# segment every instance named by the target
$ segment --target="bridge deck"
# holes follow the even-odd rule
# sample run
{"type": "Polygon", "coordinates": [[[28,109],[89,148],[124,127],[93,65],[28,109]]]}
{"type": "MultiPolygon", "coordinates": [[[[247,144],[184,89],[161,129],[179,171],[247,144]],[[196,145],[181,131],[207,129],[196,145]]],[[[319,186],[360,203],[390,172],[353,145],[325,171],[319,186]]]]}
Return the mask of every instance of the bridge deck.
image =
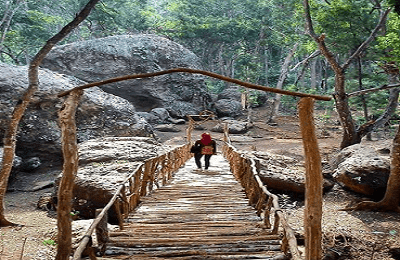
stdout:
{"type": "Polygon", "coordinates": [[[187,162],[185,166],[178,171],[170,183],[142,199],[141,205],[126,219],[124,229],[110,234],[110,242],[107,247],[107,254],[103,259],[242,259],[284,259],[283,254],[280,250],[280,241],[278,235],[268,235],[268,231],[264,230],[260,227],[261,220],[256,214],[255,210],[249,206],[242,187],[234,178],[230,171],[228,163],[221,155],[211,157],[211,166],[208,171],[198,171],[195,166],[193,158],[187,162]]]}

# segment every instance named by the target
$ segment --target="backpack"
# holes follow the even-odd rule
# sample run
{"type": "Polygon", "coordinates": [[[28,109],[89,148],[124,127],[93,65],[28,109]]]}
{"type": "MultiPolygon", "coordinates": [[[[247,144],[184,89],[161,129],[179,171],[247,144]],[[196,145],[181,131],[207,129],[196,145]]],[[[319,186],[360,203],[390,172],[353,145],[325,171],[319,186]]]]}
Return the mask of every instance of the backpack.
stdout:
{"type": "Polygon", "coordinates": [[[213,146],[207,145],[208,146],[203,146],[201,150],[201,154],[206,155],[212,155],[214,153],[214,149],[213,146]]]}

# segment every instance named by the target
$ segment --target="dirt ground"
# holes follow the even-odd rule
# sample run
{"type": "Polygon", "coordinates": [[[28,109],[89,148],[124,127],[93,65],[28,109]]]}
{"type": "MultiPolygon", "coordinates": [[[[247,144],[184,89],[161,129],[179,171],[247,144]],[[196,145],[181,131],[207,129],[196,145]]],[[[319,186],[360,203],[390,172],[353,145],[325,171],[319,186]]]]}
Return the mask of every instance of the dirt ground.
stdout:
{"type": "MultiPolygon", "coordinates": [[[[361,260],[382,259],[387,260],[400,259],[400,234],[400,215],[395,213],[367,212],[350,212],[341,210],[348,205],[367,199],[343,189],[336,184],[333,189],[324,195],[323,218],[323,232],[325,260],[334,259],[357,259],[361,260]]],[[[52,188],[33,192],[26,192],[16,191],[7,193],[6,200],[6,210],[8,219],[24,226],[1,228],[0,245],[0,260],[13,259],[39,259],[43,260],[54,259],[56,247],[53,242],[56,238],[56,221],[54,212],[47,212],[36,209],[37,201],[42,194],[50,192],[52,188]]],[[[270,125],[265,123],[266,118],[264,109],[255,109],[252,116],[253,126],[248,133],[241,135],[232,135],[233,145],[242,150],[251,150],[268,151],[272,153],[284,155],[303,160],[303,153],[302,140],[300,136],[298,120],[296,116],[281,116],[276,119],[274,124],[270,125]]],[[[330,157],[338,150],[341,134],[341,129],[334,115],[318,110],[315,117],[321,155],[324,163],[329,161],[330,157]]],[[[283,194],[279,194],[280,198],[289,201],[292,206],[285,209],[289,222],[299,236],[299,244],[302,244],[304,203],[300,200],[283,194]]],[[[186,131],[187,125],[178,126],[181,132],[156,132],[160,142],[171,145],[186,143],[186,131]]],[[[201,125],[205,128],[193,131],[192,139],[196,139],[205,131],[209,131],[218,123],[214,121],[208,121],[201,125]]],[[[390,138],[391,131],[374,133],[372,142],[378,142],[383,138],[390,138]]],[[[222,134],[211,132],[212,136],[218,140],[222,140],[222,134]]]]}

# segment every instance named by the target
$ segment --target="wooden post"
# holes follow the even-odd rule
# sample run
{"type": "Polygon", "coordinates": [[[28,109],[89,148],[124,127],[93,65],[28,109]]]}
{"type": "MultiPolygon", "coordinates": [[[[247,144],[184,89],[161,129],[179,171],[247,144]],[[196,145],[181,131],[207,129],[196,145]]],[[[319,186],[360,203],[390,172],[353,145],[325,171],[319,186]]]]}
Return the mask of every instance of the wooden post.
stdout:
{"type": "MultiPolygon", "coordinates": [[[[107,212],[96,227],[96,235],[99,246],[100,252],[103,255],[106,249],[106,244],[109,240],[109,235],[107,223],[108,223],[108,217],[107,212]]],[[[96,209],[96,217],[101,213],[102,209],[96,209]]]]}
{"type": "Polygon", "coordinates": [[[59,117],[61,132],[63,159],[64,159],[62,175],[59,187],[58,194],[57,222],[58,234],[57,238],[58,244],[58,249],[56,259],[59,260],[68,260],[71,252],[72,237],[71,232],[72,231],[71,224],[71,214],[74,180],[78,170],[78,150],[76,132],[76,128],[75,115],[78,104],[83,91],[72,91],[65,101],[59,113],[59,117]]]}
{"type": "Polygon", "coordinates": [[[187,141],[190,145],[191,141],[192,132],[194,128],[194,123],[195,123],[193,119],[192,120],[191,116],[188,116],[189,121],[189,125],[187,131],[187,141]]]}
{"type": "Polygon", "coordinates": [[[117,216],[118,222],[118,223],[120,230],[123,230],[124,228],[124,220],[121,212],[121,208],[120,201],[117,199],[114,203],[114,208],[117,216]]]}
{"type": "Polygon", "coordinates": [[[304,214],[305,244],[305,260],[318,260],[322,259],[322,232],[321,228],[322,216],[322,184],[323,180],[321,166],[321,161],[315,130],[313,115],[313,111],[314,99],[306,97],[308,98],[301,98],[298,105],[300,125],[305,155],[306,178],[305,179],[305,210],[304,214]]]}

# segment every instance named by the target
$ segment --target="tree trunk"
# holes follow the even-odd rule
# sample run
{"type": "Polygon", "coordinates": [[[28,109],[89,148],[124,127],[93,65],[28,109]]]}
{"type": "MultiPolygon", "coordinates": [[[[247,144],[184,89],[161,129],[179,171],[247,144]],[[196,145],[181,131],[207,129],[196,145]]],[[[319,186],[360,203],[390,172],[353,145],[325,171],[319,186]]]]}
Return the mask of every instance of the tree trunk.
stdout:
{"type": "Polygon", "coordinates": [[[62,147],[64,163],[63,164],[62,178],[60,182],[58,193],[57,221],[58,234],[57,241],[58,245],[57,250],[56,260],[68,260],[71,253],[72,234],[71,225],[71,218],[73,191],[75,177],[78,169],[78,152],[76,132],[75,114],[80,98],[83,94],[83,90],[75,90],[68,97],[59,113],[60,122],[60,126],[62,133],[61,140],[62,138],[62,147]]]}
{"type": "MultiPolygon", "coordinates": [[[[384,25],[390,10],[389,8],[384,12],[382,12],[379,22],[369,36],[358,48],[345,62],[343,65],[339,65],[333,54],[330,52],[325,44],[325,34],[317,35],[314,31],[310,12],[310,8],[308,0],[303,0],[303,5],[305,10],[306,26],[308,33],[318,45],[321,52],[325,57],[329,63],[335,74],[335,93],[334,95],[336,103],[336,108],[339,115],[339,119],[343,129],[343,135],[340,147],[341,149],[360,142],[363,135],[366,134],[366,131],[358,132],[354,123],[348,103],[348,98],[345,87],[345,72],[353,60],[360,55],[360,53],[366,49],[370,42],[374,40],[379,31],[384,25]]],[[[366,127],[360,127],[360,129],[366,129],[366,127]]]]}
{"type": "Polygon", "coordinates": [[[384,198],[378,202],[368,201],[362,202],[357,205],[353,208],[347,208],[347,210],[363,210],[386,211],[392,211],[400,213],[400,159],[400,126],[397,131],[396,135],[393,141],[393,144],[391,156],[391,161],[390,174],[384,198]]]}
{"type": "Polygon", "coordinates": [[[0,21],[0,26],[4,23],[3,30],[0,40],[0,54],[2,51],[3,47],[3,43],[5,39],[6,35],[11,23],[13,17],[16,11],[19,9],[23,2],[22,0],[17,0],[15,4],[16,6],[15,8],[11,10],[12,7],[7,5],[10,4],[8,2],[7,4],[6,10],[3,18],[1,22],[0,21]],[[10,7],[10,9],[7,8],[10,7]]]}
{"type": "MultiPolygon", "coordinates": [[[[364,89],[363,87],[362,78],[362,61],[360,56],[358,56],[357,61],[358,78],[359,84],[359,89],[360,91],[364,89]]],[[[365,121],[368,122],[369,120],[368,109],[366,100],[364,95],[361,95],[361,100],[363,108],[365,121]]],[[[367,135],[367,140],[371,141],[372,139],[370,131],[367,135]]]]}
{"type": "MultiPolygon", "coordinates": [[[[283,85],[286,78],[289,70],[288,70],[290,62],[295,53],[296,50],[299,44],[297,42],[292,49],[287,55],[284,62],[282,66],[281,72],[276,88],[279,89],[283,89],[283,85]]],[[[277,114],[278,114],[279,110],[281,96],[280,94],[276,94],[274,101],[273,106],[270,117],[268,121],[268,122],[272,122],[277,114]]]]}
{"type": "Polygon", "coordinates": [[[317,89],[317,74],[316,70],[317,64],[317,60],[313,60],[310,67],[310,76],[311,80],[310,85],[311,89],[317,89]]]}
{"type": "Polygon", "coordinates": [[[269,79],[268,81],[269,73],[269,53],[268,46],[266,46],[264,50],[264,64],[265,68],[264,66],[265,76],[265,85],[268,86],[269,84],[269,79]]]}
{"type": "MultiPolygon", "coordinates": [[[[358,131],[358,135],[362,138],[364,136],[368,133],[372,132],[373,130],[382,126],[388,122],[397,109],[398,105],[398,101],[400,92],[400,88],[391,88],[389,92],[388,104],[384,112],[379,118],[374,121],[370,121],[359,127],[358,131]]],[[[397,75],[388,75],[390,76],[390,80],[389,81],[394,84],[397,80],[397,75]]]]}
{"type": "Polygon", "coordinates": [[[384,208],[392,209],[400,213],[399,203],[400,205],[400,127],[399,127],[393,142],[393,145],[391,157],[391,170],[387,186],[386,192],[384,197],[378,204],[386,206],[384,208]]]}
{"type": "Polygon", "coordinates": [[[68,24],[57,34],[47,41],[47,42],[39,52],[35,56],[30,64],[28,74],[29,85],[22,98],[18,102],[12,114],[10,122],[5,134],[2,167],[0,173],[0,226],[11,225],[12,223],[6,220],[4,212],[5,211],[4,204],[4,198],[7,188],[9,176],[11,171],[15,155],[16,141],[16,135],[19,123],[32,97],[36,91],[39,83],[38,76],[39,65],[50,50],[70,32],[82,22],[89,14],[91,10],[99,0],[91,0],[74,19],[73,21],[68,24]]]}

